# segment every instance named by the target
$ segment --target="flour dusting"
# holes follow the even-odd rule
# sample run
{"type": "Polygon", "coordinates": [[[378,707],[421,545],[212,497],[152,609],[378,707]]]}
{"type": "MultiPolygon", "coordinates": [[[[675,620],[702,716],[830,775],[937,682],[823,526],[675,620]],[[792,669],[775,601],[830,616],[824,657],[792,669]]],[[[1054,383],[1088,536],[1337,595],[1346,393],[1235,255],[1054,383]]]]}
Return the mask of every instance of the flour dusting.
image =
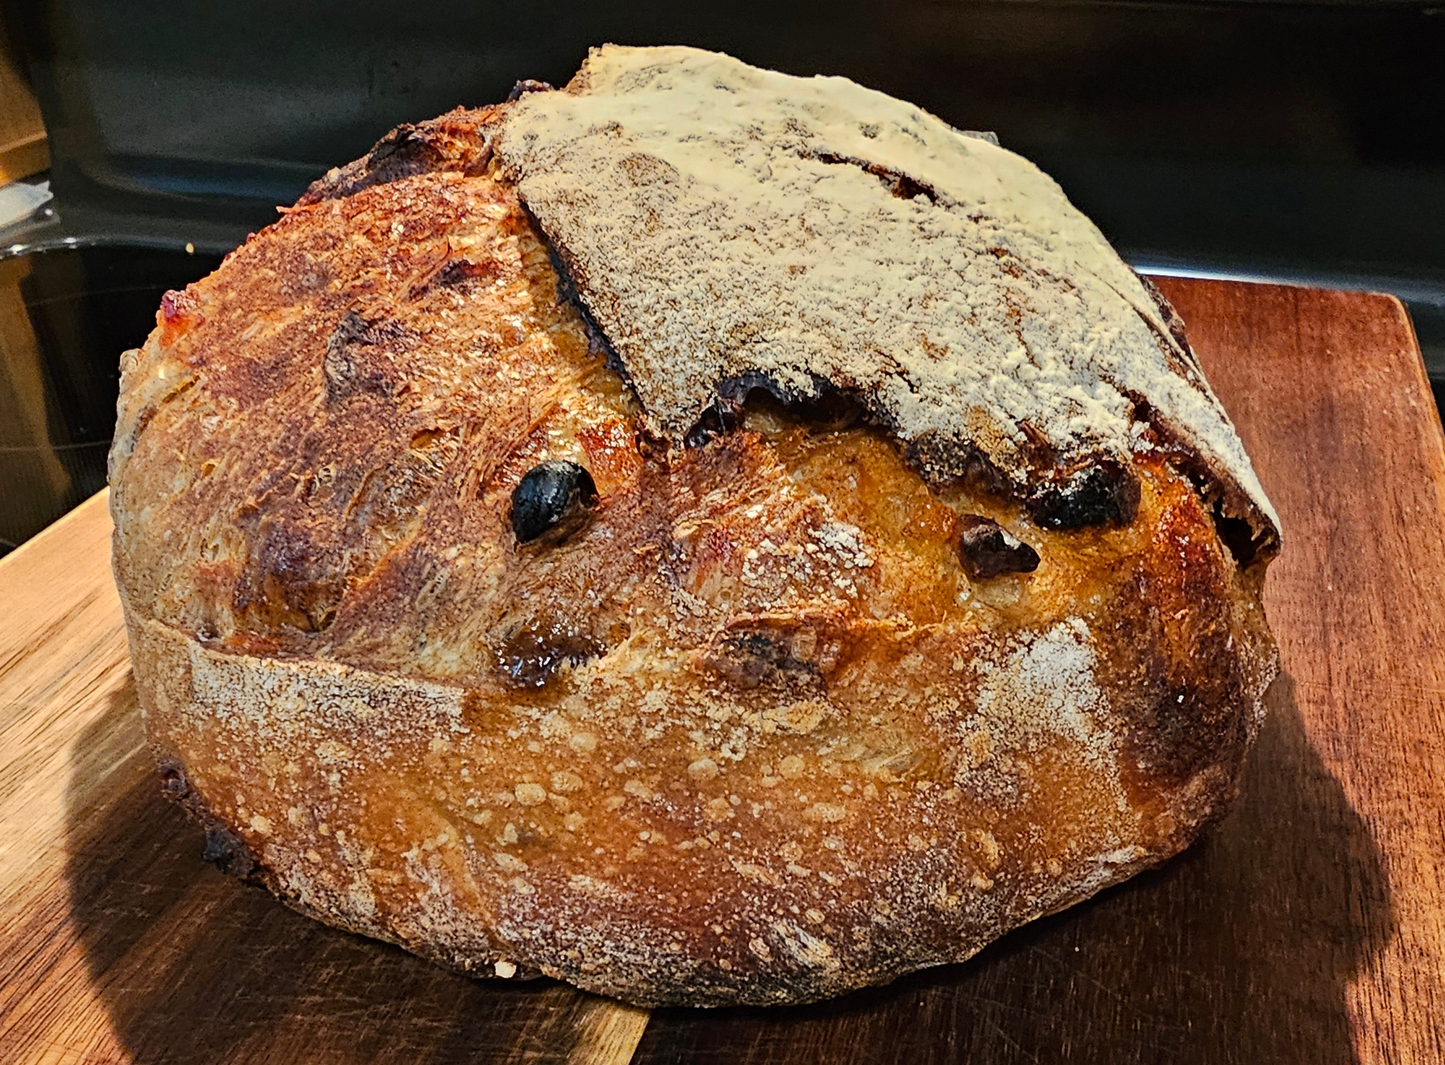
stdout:
{"type": "Polygon", "coordinates": [[[980,454],[1021,489],[1064,467],[1129,456],[1137,398],[1203,459],[1231,496],[1244,496],[1254,524],[1278,524],[1231,424],[1143,284],[1052,180],[1030,163],[981,137],[965,135],[912,105],[836,77],[792,78],[697,49],[607,47],[594,51],[567,91],[528,93],[511,108],[495,146],[505,171],[567,264],[584,302],[623,361],[654,430],[680,441],[719,395],[761,380],[782,393],[814,398],[830,386],[855,395],[898,434],[931,477],[961,476],[980,454]]]}

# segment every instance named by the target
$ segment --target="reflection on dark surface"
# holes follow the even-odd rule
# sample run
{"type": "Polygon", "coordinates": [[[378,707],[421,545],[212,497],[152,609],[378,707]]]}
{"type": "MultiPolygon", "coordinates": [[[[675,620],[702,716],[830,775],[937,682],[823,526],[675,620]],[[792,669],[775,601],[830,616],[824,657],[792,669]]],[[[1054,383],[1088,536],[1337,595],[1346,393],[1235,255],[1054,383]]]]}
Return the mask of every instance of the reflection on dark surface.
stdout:
{"type": "Polygon", "coordinates": [[[0,260],[0,487],[0,553],[4,553],[104,486],[106,454],[114,425],[121,351],[140,345],[154,326],[156,309],[165,290],[182,287],[217,267],[219,255],[114,245],[51,250],[0,260]]]}
{"type": "Polygon", "coordinates": [[[1240,802],[1230,815],[1180,858],[1084,904],[1011,933],[964,965],[917,973],[896,983],[816,1006],[773,1010],[656,1011],[634,1060],[636,1065],[836,1061],[979,1062],[1006,1065],[1040,1062],[1121,1065],[1351,1065],[1356,1061],[1346,989],[1393,934],[1391,892],[1380,850],[1346,796],[1307,740],[1287,676],[1271,689],[1269,718],[1247,766],[1240,802]]]}

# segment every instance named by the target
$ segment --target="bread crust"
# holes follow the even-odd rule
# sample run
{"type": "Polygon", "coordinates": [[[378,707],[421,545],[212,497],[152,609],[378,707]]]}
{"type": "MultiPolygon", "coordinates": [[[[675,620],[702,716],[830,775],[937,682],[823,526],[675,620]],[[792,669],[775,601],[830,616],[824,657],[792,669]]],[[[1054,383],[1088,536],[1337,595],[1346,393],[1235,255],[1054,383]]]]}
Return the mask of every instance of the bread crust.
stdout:
{"type": "Polygon", "coordinates": [[[211,856],[310,915],[478,975],[547,975],[642,1005],[806,1002],[969,956],[1011,927],[1073,903],[1183,849],[1231,799],[1277,663],[1259,599],[1266,556],[1233,550],[1188,448],[1145,425],[1126,459],[1138,493],[1130,520],[1046,529],[1007,485],[926,479],[884,427],[745,395],[728,421],[683,447],[660,447],[610,352],[557,273],[545,238],[489,155],[497,108],[407,126],[354,165],[334,171],[209,278],[166,298],[145,348],[127,354],[111,470],[116,564],[146,728],[169,792],[208,825],[211,856]],[[507,521],[509,494],[527,470],[549,458],[582,463],[597,482],[596,512],[564,542],[518,545],[507,521]],[[958,555],[961,516],[990,521],[1038,554],[1037,569],[970,579],[958,555]]]}

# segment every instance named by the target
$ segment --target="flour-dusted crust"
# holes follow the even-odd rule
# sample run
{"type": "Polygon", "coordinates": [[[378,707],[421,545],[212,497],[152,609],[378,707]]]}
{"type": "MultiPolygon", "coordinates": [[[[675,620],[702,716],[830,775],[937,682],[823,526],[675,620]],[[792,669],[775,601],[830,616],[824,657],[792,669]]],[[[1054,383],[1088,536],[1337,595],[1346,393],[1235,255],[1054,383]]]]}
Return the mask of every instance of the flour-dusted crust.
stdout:
{"type": "Polygon", "coordinates": [[[608,48],[595,49],[566,91],[527,94],[504,119],[496,148],[522,198],[563,257],[583,300],[626,364],[650,425],[680,440],[717,400],[760,380],[797,397],[837,388],[857,397],[908,445],[926,474],[942,479],[964,475],[980,459],[1025,491],[1101,458],[1119,462],[1129,453],[1136,424],[1153,424],[1190,448],[1233,517],[1249,522],[1255,539],[1273,549],[1278,522],[1224,411],[1156,299],[1054,182],[1032,164],[985,138],[965,135],[912,105],[836,77],[797,78],[748,66],[730,57],[690,48],[608,48]]]}
{"type": "MultiPolygon", "coordinates": [[[[1136,382],[1096,371],[1115,342],[1121,367],[1136,355],[1125,332],[1097,334],[1088,392],[1127,424],[1122,438],[1101,413],[1080,436],[1060,420],[1073,399],[1037,384],[1053,356],[994,353],[992,394],[1040,397],[1019,449],[985,419],[956,424],[937,374],[952,358],[930,353],[917,380],[948,446],[926,447],[881,378],[794,388],[779,356],[712,421],[694,416],[688,382],[598,295],[630,288],[582,251],[587,219],[571,215],[555,235],[531,179],[545,170],[509,155],[547,91],[400,129],[360,161],[332,172],[207,279],[165,299],[148,343],[126,355],[111,471],[116,573],[126,610],[140,701],[167,790],[208,826],[208,856],[309,914],[482,976],[552,975],[638,1004],[804,1002],[971,955],[996,936],[1178,853],[1232,797],[1276,663],[1259,596],[1274,525],[1222,413],[1202,447],[1192,406],[1157,388],[1128,410],[1110,405],[1136,382]],[[597,501],[565,535],[517,543],[508,502],[526,472],[549,460],[585,467],[597,501]],[[1128,511],[1070,527],[1040,516],[1037,486],[1107,467],[1134,487],[1128,511]],[[947,465],[972,446],[987,473],[947,465]],[[779,403],[774,394],[818,396],[814,408],[779,403]]],[[[1166,306],[1147,302],[1183,360],[1182,386],[1217,413],[1166,306]]],[[[637,69],[712,70],[703,52],[620,53],[637,69]]],[[[706,258],[651,277],[657,298],[689,291],[706,258]]],[[[1092,303],[1063,301],[1050,310],[1058,337],[1093,321],[1092,303]]],[[[986,318],[998,281],[987,262],[962,291],[986,318]]],[[[819,100],[845,111],[864,90],[829,80],[819,100]]],[[[838,249],[820,242],[805,262],[825,271],[838,249]]],[[[1007,227],[1020,256],[1030,239],[1023,224],[1007,227]]],[[[959,361],[959,397],[979,384],[959,361]]],[[[676,353],[694,371],[699,348],[676,353]]]]}

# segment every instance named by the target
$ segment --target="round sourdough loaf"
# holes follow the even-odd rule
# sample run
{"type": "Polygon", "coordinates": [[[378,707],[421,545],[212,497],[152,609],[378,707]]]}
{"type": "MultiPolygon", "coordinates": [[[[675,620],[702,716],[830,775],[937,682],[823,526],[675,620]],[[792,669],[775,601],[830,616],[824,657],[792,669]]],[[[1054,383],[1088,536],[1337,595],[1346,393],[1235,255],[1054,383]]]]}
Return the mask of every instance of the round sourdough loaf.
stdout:
{"type": "Polygon", "coordinates": [[[126,354],[111,470],[115,557],[144,717],[166,788],[208,826],[207,856],[308,914],[482,976],[550,975],[629,1002],[707,1005],[807,1001],[969,956],[1012,927],[1076,902],[1185,848],[1233,795],[1276,659],[1259,600],[1265,565],[1278,549],[1277,521],[1171,310],[1037,169],[993,143],[845,80],[789,78],[695,49],[598,49],[564,90],[523,83],[510,102],[397,129],[360,161],[329,173],[207,278],[165,298],[146,346],[126,354]]]}

